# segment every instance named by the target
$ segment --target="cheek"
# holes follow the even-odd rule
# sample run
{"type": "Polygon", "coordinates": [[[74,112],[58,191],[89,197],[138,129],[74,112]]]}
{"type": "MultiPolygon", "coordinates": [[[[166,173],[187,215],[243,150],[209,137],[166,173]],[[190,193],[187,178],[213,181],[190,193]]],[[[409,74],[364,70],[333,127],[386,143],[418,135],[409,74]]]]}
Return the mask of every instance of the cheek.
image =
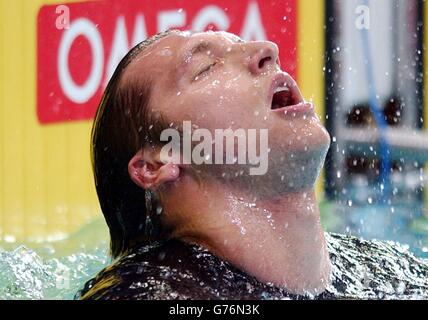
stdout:
{"type": "Polygon", "coordinates": [[[216,85],[210,85],[205,88],[188,94],[182,98],[178,98],[175,104],[178,108],[175,112],[180,119],[187,118],[198,123],[200,126],[220,128],[226,128],[230,126],[234,127],[236,123],[242,124],[243,120],[252,118],[254,115],[254,108],[251,104],[255,101],[250,95],[241,89],[220,87],[216,85]]]}

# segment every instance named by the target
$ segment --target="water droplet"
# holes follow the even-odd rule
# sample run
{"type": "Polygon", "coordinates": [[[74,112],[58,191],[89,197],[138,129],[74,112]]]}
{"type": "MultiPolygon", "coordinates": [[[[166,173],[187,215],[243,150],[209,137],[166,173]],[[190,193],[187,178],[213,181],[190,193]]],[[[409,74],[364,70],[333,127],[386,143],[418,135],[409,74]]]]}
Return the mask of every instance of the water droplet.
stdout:
{"type": "Polygon", "coordinates": [[[157,206],[156,211],[157,214],[160,215],[162,213],[163,209],[161,206],[157,206]]]}

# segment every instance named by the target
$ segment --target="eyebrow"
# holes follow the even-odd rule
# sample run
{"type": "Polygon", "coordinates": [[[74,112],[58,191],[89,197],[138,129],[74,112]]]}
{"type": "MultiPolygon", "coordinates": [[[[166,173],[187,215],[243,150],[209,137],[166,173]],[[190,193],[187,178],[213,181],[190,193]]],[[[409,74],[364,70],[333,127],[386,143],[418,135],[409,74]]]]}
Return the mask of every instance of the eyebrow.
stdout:
{"type": "Polygon", "coordinates": [[[192,47],[186,55],[188,54],[192,55],[200,53],[213,47],[213,44],[209,42],[203,41],[192,47]]]}
{"type": "MultiPolygon", "coordinates": [[[[182,69],[188,59],[194,55],[199,54],[203,52],[213,48],[215,44],[209,41],[203,40],[191,47],[191,49],[187,50],[182,54],[181,55],[180,61],[176,68],[176,73],[180,69],[182,69]]],[[[233,40],[237,43],[244,43],[247,42],[238,37],[233,37],[233,40]]]]}
{"type": "Polygon", "coordinates": [[[213,48],[214,44],[210,42],[204,41],[200,41],[202,42],[199,42],[188,50],[185,51],[181,56],[179,64],[177,66],[176,70],[182,69],[186,63],[185,63],[188,59],[197,54],[199,54],[203,52],[213,48]]]}

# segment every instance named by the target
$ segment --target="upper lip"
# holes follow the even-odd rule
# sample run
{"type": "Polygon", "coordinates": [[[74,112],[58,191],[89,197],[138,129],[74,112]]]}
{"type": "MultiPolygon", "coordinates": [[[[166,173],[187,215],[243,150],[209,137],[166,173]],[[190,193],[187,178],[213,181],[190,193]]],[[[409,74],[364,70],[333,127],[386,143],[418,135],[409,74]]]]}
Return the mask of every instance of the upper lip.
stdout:
{"type": "Polygon", "coordinates": [[[294,79],[288,74],[284,72],[280,72],[273,77],[269,92],[268,98],[268,102],[271,106],[273,100],[273,96],[274,96],[276,90],[282,88],[289,88],[292,99],[296,102],[295,104],[303,103],[304,99],[294,79]]]}

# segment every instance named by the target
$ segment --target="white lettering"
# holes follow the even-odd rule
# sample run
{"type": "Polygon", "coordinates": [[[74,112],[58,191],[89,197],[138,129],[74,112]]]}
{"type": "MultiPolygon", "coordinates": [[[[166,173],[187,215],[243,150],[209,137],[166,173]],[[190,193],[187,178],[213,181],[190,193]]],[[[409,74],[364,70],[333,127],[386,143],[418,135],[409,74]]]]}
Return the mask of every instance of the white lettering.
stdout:
{"type": "Polygon", "coordinates": [[[260,11],[257,2],[251,2],[248,7],[247,10],[241,33],[241,38],[246,41],[257,40],[265,40],[267,39],[260,14],[260,11]]]}
{"type": "Polygon", "coordinates": [[[58,74],[60,85],[65,95],[72,101],[79,104],[85,103],[87,101],[92,97],[99,87],[102,75],[104,60],[104,53],[102,39],[95,25],[90,21],[84,18],[78,18],[70,25],[70,29],[65,31],[59,45],[58,62],[58,74]],[[92,64],[90,73],[85,83],[81,85],[77,85],[71,77],[68,62],[69,51],[73,42],[79,35],[84,36],[88,41],[90,45],[92,54],[92,64]]]}

